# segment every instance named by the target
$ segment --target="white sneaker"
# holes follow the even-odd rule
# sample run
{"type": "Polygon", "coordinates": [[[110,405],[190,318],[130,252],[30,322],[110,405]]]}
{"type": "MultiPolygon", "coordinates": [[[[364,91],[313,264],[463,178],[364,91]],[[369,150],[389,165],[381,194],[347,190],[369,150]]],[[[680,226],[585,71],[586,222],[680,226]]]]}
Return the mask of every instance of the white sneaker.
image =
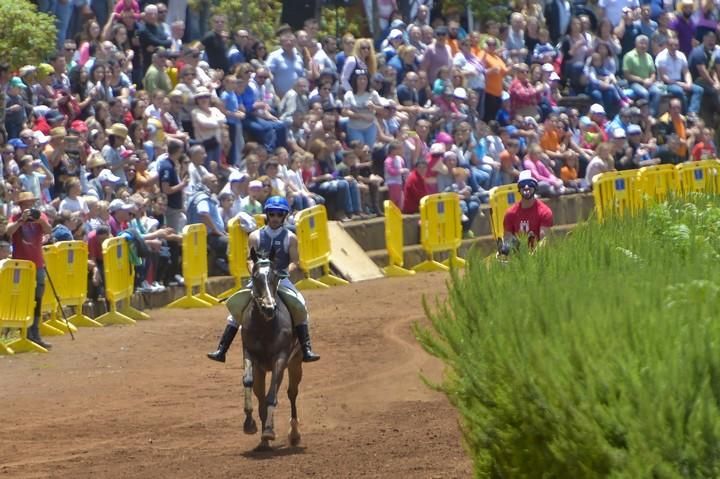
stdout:
{"type": "Polygon", "coordinates": [[[162,292],[166,289],[164,285],[162,285],[156,281],[152,283],[151,287],[153,291],[154,292],[162,292]]]}
{"type": "Polygon", "coordinates": [[[178,274],[177,273],[174,277],[174,280],[181,286],[185,285],[184,284],[184,279],[182,275],[178,274]]]}
{"type": "Polygon", "coordinates": [[[469,221],[469,217],[467,215],[463,214],[461,218],[461,222],[464,222],[462,223],[469,221]]]}
{"type": "Polygon", "coordinates": [[[153,289],[149,283],[145,280],[141,284],[136,290],[136,292],[143,293],[148,293],[153,292],[153,289]]]}

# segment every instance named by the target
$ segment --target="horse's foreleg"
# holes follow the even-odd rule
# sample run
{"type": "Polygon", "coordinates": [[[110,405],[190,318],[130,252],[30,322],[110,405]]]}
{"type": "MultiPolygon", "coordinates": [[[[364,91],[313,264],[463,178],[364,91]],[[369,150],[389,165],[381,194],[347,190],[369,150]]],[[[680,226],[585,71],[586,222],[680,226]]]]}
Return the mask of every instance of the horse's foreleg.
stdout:
{"type": "Polygon", "coordinates": [[[243,377],[244,393],[244,411],[246,416],[243,427],[244,434],[255,434],[257,431],[257,425],[253,417],[252,389],[253,385],[253,365],[246,352],[244,352],[244,373],[243,377]]]}
{"type": "Polygon", "coordinates": [[[299,390],[299,385],[302,378],[302,364],[300,355],[296,354],[291,360],[288,366],[289,383],[287,392],[291,407],[291,413],[290,430],[288,435],[288,439],[291,446],[297,446],[300,444],[301,436],[299,430],[299,426],[296,402],[299,390]]]}
{"type": "Polygon", "coordinates": [[[286,357],[278,357],[273,365],[270,384],[266,400],[267,406],[267,420],[264,422],[262,434],[262,438],[268,440],[275,440],[274,423],[274,413],[278,403],[278,392],[283,376],[284,369],[286,368],[286,357]]]}

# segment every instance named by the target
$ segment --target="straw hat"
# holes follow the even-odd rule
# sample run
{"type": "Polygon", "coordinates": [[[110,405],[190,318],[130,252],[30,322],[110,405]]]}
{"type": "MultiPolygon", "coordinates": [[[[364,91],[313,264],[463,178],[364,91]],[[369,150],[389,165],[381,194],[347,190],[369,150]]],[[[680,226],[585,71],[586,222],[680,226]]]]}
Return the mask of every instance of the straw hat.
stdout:
{"type": "Polygon", "coordinates": [[[106,161],[100,152],[96,152],[91,154],[87,161],[86,167],[91,170],[95,168],[108,166],[107,165],[106,161]]]}
{"type": "Polygon", "coordinates": [[[106,134],[118,137],[124,139],[128,136],[128,130],[126,126],[120,123],[114,123],[110,128],[106,129],[106,134]]]}
{"type": "Polygon", "coordinates": [[[36,198],[32,192],[28,191],[24,191],[20,193],[19,193],[17,202],[19,203],[28,202],[35,202],[36,198]]]}
{"type": "Polygon", "coordinates": [[[195,100],[200,99],[198,98],[210,97],[211,95],[210,91],[205,87],[202,87],[202,86],[197,88],[196,92],[194,93],[193,98],[195,100]]]}

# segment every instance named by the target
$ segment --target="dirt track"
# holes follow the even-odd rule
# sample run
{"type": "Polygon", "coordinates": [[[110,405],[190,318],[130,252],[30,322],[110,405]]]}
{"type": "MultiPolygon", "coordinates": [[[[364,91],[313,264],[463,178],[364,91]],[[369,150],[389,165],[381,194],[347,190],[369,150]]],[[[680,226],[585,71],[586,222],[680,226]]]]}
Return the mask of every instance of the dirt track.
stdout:
{"type": "Polygon", "coordinates": [[[239,337],[225,365],[206,360],[205,353],[214,348],[224,324],[225,308],[192,311],[152,310],[152,320],[132,326],[81,330],[75,343],[68,337],[52,338],[55,347],[49,355],[27,354],[0,358],[0,478],[234,478],[238,477],[299,478],[462,478],[471,476],[471,466],[461,446],[456,415],[444,397],[425,388],[418,373],[439,379],[442,367],[415,344],[409,324],[423,318],[420,295],[444,295],[446,275],[419,275],[410,279],[383,279],[307,294],[312,316],[315,349],[323,356],[321,362],[306,365],[298,401],[303,443],[297,448],[286,447],[289,410],[284,384],[276,419],[278,438],[274,452],[253,452],[260,438],[242,434],[242,363],[239,337]]]}

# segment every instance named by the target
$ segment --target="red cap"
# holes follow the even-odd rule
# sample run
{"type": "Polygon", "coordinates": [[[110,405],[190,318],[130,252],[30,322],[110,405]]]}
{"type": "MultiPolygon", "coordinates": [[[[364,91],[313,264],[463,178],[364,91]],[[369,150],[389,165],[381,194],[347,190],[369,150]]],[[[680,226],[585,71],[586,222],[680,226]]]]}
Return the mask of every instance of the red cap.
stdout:
{"type": "Polygon", "coordinates": [[[87,133],[89,130],[87,125],[84,121],[78,120],[76,120],[71,123],[70,129],[76,132],[81,133],[87,133]]]}

